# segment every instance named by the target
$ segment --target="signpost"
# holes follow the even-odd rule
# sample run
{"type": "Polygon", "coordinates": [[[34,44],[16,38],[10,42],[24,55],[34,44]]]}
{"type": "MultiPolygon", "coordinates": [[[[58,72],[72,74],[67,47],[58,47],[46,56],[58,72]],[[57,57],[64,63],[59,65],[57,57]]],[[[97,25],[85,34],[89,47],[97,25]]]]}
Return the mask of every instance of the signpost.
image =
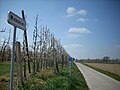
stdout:
{"type": "Polygon", "coordinates": [[[72,57],[69,57],[69,65],[70,75],[71,75],[72,63],[72,57]]]}
{"type": "Polygon", "coordinates": [[[14,56],[15,48],[16,34],[16,28],[19,28],[23,30],[26,30],[26,21],[12,12],[10,11],[8,14],[8,20],[7,20],[9,24],[13,25],[14,27],[13,41],[12,51],[11,62],[10,75],[10,90],[13,90],[13,83],[14,69],[14,56]]]}
{"type": "Polygon", "coordinates": [[[8,23],[14,26],[23,30],[26,30],[26,21],[12,12],[10,11],[8,14],[8,23]]]}
{"type": "Polygon", "coordinates": [[[69,57],[69,66],[71,70],[72,58],[73,57],[69,57]]]}

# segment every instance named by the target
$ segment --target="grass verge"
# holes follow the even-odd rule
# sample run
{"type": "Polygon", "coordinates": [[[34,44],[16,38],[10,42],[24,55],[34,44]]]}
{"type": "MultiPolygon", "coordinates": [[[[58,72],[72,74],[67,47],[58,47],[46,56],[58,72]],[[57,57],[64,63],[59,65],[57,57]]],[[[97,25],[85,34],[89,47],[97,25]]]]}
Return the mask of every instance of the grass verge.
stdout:
{"type": "Polygon", "coordinates": [[[70,73],[68,72],[70,72],[68,68],[67,67],[61,68],[60,69],[60,73],[58,75],[54,75],[53,71],[52,69],[48,69],[41,71],[39,71],[41,72],[31,76],[31,79],[30,79],[24,83],[24,86],[20,86],[19,89],[22,90],[89,90],[85,80],[82,74],[79,70],[75,64],[73,64],[73,69],[72,67],[71,71],[72,72],[70,76],[70,73]]]}
{"type": "MultiPolygon", "coordinates": [[[[45,69],[40,71],[40,72],[33,75],[30,75],[28,79],[26,81],[25,80],[23,85],[18,85],[18,89],[17,86],[17,82],[16,84],[17,77],[15,72],[14,81],[15,81],[14,84],[14,89],[17,90],[15,89],[22,90],[89,90],[85,80],[82,74],[79,70],[75,64],[73,64],[72,69],[70,70],[66,67],[63,68],[59,67],[60,71],[58,75],[54,75],[53,68],[45,69]],[[71,70],[71,74],[70,73],[71,70]]],[[[9,90],[9,78],[10,66],[10,62],[0,62],[0,70],[2,73],[0,75],[0,90],[9,90]]],[[[16,67],[15,70],[16,72],[16,67]]]]}
{"type": "Polygon", "coordinates": [[[91,68],[104,74],[118,81],[120,81],[120,76],[116,74],[112,73],[108,71],[103,70],[95,67],[93,67],[87,64],[83,63],[81,63],[91,68]]]}
{"type": "Polygon", "coordinates": [[[0,76],[5,76],[3,75],[9,74],[10,70],[10,62],[0,62],[0,76]]]}
{"type": "MultiPolygon", "coordinates": [[[[4,62],[0,62],[0,90],[9,90],[10,78],[10,66],[11,62],[10,61],[6,61],[4,62]]],[[[16,81],[17,80],[16,67],[16,63],[14,63],[14,86],[18,87],[17,86],[16,81]]]]}

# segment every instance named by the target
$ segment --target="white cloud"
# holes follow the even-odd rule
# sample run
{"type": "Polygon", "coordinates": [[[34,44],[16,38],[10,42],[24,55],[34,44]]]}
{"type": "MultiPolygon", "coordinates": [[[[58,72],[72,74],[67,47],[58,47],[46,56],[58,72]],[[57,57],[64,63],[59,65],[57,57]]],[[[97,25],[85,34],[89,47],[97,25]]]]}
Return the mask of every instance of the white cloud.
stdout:
{"type": "Polygon", "coordinates": [[[87,15],[88,11],[84,9],[82,9],[76,12],[80,15],[87,15]]]}
{"type": "Polygon", "coordinates": [[[72,16],[76,14],[75,13],[76,9],[73,7],[68,7],[66,11],[68,15],[72,16]]]}
{"type": "Polygon", "coordinates": [[[86,22],[90,20],[89,19],[83,18],[78,18],[78,21],[82,22],[86,22]]]}
{"type": "Polygon", "coordinates": [[[71,39],[76,38],[82,37],[83,34],[91,33],[93,33],[86,28],[83,28],[71,27],[73,28],[69,28],[69,30],[67,32],[63,33],[66,37],[71,39]]]}
{"type": "Polygon", "coordinates": [[[70,49],[82,47],[81,46],[80,44],[68,44],[63,46],[63,47],[67,49],[70,49]]]}
{"type": "Polygon", "coordinates": [[[92,19],[82,18],[78,18],[77,21],[81,22],[85,22],[92,21],[97,22],[99,20],[97,19],[92,19]]]}
{"type": "Polygon", "coordinates": [[[80,53],[82,49],[82,47],[81,49],[82,45],[75,43],[71,43],[69,44],[63,45],[63,46],[68,53],[73,57],[78,58],[80,57],[80,53]]]}
{"type": "Polygon", "coordinates": [[[71,33],[91,33],[88,29],[84,28],[79,28],[74,27],[70,28],[68,32],[71,33]]]}
{"type": "Polygon", "coordinates": [[[73,7],[68,7],[66,11],[67,15],[63,17],[70,17],[76,15],[83,15],[81,16],[87,15],[88,11],[84,9],[77,10],[73,7]]]}

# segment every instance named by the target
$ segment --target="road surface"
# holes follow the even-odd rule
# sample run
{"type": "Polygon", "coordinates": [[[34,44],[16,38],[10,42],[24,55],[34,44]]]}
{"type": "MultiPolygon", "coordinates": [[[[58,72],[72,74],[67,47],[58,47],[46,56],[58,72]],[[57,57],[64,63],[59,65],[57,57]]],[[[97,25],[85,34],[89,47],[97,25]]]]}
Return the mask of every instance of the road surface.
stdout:
{"type": "Polygon", "coordinates": [[[82,64],[76,62],[76,66],[77,65],[79,69],[82,73],[85,79],[90,90],[120,90],[120,82],[113,79],[105,75],[90,68],[82,64]]]}

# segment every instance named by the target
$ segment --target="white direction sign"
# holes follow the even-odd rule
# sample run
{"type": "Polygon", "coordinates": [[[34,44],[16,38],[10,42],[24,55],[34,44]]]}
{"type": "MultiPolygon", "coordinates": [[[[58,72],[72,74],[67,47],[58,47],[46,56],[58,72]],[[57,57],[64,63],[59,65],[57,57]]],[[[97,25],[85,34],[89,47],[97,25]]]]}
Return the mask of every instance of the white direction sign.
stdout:
{"type": "Polygon", "coordinates": [[[10,24],[20,29],[25,30],[26,30],[26,21],[17,15],[10,11],[9,13],[8,11],[8,20],[7,20],[9,24],[10,24]]]}

